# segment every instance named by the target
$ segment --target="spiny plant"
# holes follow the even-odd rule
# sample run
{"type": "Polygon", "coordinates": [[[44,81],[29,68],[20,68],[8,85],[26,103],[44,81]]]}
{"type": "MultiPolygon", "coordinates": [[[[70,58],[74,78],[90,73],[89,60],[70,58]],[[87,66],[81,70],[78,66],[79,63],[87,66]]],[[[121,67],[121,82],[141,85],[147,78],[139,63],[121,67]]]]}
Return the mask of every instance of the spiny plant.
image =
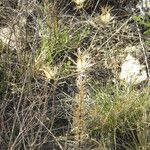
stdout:
{"type": "Polygon", "coordinates": [[[89,54],[85,51],[86,52],[81,52],[79,49],[77,55],[76,69],[77,75],[76,80],[76,84],[78,92],[76,93],[75,98],[75,102],[73,110],[73,129],[75,134],[75,138],[77,141],[77,146],[79,149],[82,143],[86,138],[86,125],[85,123],[87,110],[88,96],[87,84],[88,76],[88,70],[93,64],[91,63],[91,59],[89,54]]]}

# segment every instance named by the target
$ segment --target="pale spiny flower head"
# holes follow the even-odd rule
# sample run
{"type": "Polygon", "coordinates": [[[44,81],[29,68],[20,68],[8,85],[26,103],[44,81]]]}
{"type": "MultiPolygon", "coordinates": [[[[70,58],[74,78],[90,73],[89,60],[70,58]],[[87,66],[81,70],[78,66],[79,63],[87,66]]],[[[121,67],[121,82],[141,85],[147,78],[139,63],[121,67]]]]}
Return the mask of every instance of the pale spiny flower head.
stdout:
{"type": "Polygon", "coordinates": [[[110,12],[112,9],[113,8],[107,5],[105,6],[101,6],[100,10],[101,8],[101,12],[100,19],[101,23],[106,24],[110,22],[111,21],[113,17],[111,16],[110,12]]]}
{"type": "Polygon", "coordinates": [[[42,65],[44,66],[40,66],[42,67],[38,70],[42,72],[46,80],[48,80],[55,79],[58,72],[58,67],[54,66],[53,67],[46,65],[42,65]]]}
{"type": "Polygon", "coordinates": [[[84,2],[87,0],[73,0],[73,2],[75,2],[77,9],[79,9],[83,8],[84,2]]]}
{"type": "Polygon", "coordinates": [[[78,50],[77,57],[77,65],[76,63],[77,67],[77,72],[79,73],[83,73],[89,68],[92,66],[93,66],[93,64],[90,56],[88,52],[81,52],[79,48],[78,50]]]}

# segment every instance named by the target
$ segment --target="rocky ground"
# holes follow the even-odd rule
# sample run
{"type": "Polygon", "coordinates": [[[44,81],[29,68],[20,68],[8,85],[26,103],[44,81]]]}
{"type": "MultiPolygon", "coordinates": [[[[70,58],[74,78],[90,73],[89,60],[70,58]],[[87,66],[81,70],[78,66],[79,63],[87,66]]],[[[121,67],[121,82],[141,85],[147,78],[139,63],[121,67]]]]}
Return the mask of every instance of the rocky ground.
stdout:
{"type": "Polygon", "coordinates": [[[144,149],[149,149],[149,105],[148,101],[149,97],[150,53],[150,20],[149,7],[148,2],[142,10],[140,1],[116,1],[112,0],[104,1],[97,0],[84,2],[67,0],[51,1],[40,1],[32,0],[25,1],[11,0],[2,0],[0,3],[0,99],[0,111],[2,115],[0,117],[0,149],[28,149],[32,150],[37,149],[41,150],[52,149],[71,150],[78,149],[91,149],[89,150],[109,149],[114,150],[135,148],[144,149]]]}

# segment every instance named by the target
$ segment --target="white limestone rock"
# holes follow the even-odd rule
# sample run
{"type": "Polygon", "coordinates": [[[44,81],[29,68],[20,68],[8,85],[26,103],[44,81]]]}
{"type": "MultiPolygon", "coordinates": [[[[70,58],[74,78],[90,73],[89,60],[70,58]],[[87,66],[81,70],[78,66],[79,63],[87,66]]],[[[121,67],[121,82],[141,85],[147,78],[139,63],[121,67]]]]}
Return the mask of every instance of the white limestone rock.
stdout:
{"type": "Polygon", "coordinates": [[[17,47],[16,43],[17,45],[16,41],[16,37],[12,30],[8,27],[4,27],[0,29],[0,39],[4,45],[9,45],[10,48],[14,48],[13,49],[17,47]]]}
{"type": "Polygon", "coordinates": [[[136,5],[136,9],[137,7],[140,11],[140,14],[143,16],[145,16],[147,11],[149,11],[150,9],[150,0],[139,0],[138,4],[136,5]]]}
{"type": "Polygon", "coordinates": [[[120,79],[125,81],[126,83],[136,85],[134,84],[138,84],[147,79],[147,75],[146,68],[145,66],[140,64],[140,62],[129,53],[128,54],[126,58],[121,67],[120,78],[120,79]]]}

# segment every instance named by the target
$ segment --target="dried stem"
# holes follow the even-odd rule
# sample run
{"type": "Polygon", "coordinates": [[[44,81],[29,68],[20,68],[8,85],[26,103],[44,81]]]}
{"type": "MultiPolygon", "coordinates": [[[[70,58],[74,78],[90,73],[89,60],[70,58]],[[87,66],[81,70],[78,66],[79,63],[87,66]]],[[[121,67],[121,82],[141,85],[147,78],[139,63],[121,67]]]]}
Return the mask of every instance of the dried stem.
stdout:
{"type": "Polygon", "coordinates": [[[87,68],[91,67],[90,58],[88,54],[86,53],[82,53],[79,49],[77,56],[77,64],[76,62],[77,68],[77,75],[76,84],[78,89],[78,93],[76,93],[75,100],[75,105],[74,112],[73,116],[74,116],[73,120],[74,130],[75,136],[78,143],[78,147],[79,149],[82,142],[83,142],[86,136],[85,129],[86,127],[85,120],[87,109],[86,105],[88,97],[87,96],[87,86],[86,88],[87,80],[87,68]]]}

